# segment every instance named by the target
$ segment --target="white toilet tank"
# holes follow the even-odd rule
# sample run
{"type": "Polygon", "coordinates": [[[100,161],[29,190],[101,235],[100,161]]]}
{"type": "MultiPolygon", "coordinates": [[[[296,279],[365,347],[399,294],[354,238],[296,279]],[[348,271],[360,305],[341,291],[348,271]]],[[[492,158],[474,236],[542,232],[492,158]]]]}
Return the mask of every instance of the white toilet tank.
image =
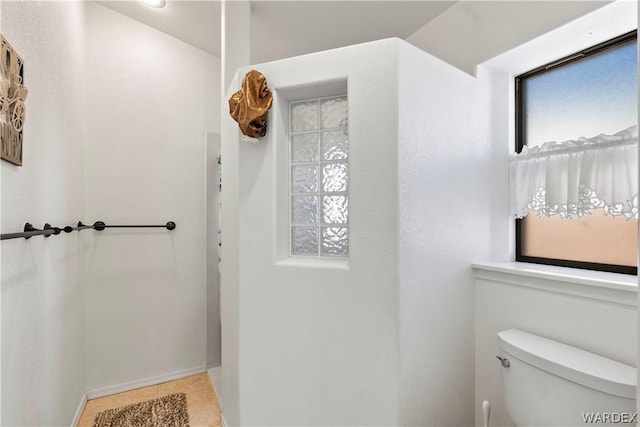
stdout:
{"type": "Polygon", "coordinates": [[[502,362],[502,375],[506,405],[509,415],[516,426],[574,426],[591,425],[636,425],[636,368],[611,360],[571,346],[515,329],[498,332],[500,358],[508,360],[502,362]]]}

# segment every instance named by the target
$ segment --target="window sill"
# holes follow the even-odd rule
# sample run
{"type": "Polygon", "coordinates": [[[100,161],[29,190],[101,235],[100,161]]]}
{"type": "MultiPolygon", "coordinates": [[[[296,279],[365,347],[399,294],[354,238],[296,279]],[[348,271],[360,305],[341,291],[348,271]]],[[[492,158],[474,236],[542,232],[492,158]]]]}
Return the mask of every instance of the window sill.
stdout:
{"type": "Polygon", "coordinates": [[[485,280],[540,290],[563,295],[573,296],[636,307],[637,303],[638,276],[544,265],[516,262],[504,262],[502,263],[473,263],[473,268],[476,279],[485,280]]]}
{"type": "Polygon", "coordinates": [[[337,257],[333,258],[329,257],[307,256],[290,256],[274,262],[275,267],[287,267],[310,268],[330,269],[341,270],[350,270],[350,261],[348,257],[337,257]]]}

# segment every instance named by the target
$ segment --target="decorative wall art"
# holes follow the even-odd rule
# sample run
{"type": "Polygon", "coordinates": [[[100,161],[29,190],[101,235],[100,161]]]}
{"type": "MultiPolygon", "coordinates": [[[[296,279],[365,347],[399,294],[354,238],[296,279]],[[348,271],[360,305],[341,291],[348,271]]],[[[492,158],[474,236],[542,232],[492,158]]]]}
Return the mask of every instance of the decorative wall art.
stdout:
{"type": "Polygon", "coordinates": [[[233,119],[237,122],[242,132],[246,137],[253,138],[263,137],[266,133],[267,127],[268,111],[271,107],[273,99],[271,91],[268,87],[266,77],[256,70],[251,70],[246,75],[243,81],[241,90],[235,92],[229,100],[230,114],[233,119]]]}
{"type": "Polygon", "coordinates": [[[17,53],[0,33],[1,50],[0,55],[0,157],[4,160],[22,167],[22,153],[23,131],[26,115],[25,102],[28,92],[27,88],[23,84],[23,62],[17,53]]]}

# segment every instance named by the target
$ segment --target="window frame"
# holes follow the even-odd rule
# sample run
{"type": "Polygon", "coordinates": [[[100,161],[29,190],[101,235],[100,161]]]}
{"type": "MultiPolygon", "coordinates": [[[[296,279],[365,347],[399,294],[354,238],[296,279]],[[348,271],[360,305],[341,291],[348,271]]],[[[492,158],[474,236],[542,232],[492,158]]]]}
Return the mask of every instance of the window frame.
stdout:
{"type": "MultiPolygon", "coordinates": [[[[524,146],[525,129],[524,104],[524,93],[521,89],[521,82],[525,79],[538,75],[586,58],[632,40],[637,40],[637,29],[619,36],[551,62],[519,75],[514,78],[515,96],[515,148],[517,153],[521,152],[524,146]]],[[[638,275],[638,267],[610,264],[539,257],[523,255],[522,251],[524,219],[515,219],[515,262],[526,262],[531,263],[609,272],[633,275],[638,275]]]]}

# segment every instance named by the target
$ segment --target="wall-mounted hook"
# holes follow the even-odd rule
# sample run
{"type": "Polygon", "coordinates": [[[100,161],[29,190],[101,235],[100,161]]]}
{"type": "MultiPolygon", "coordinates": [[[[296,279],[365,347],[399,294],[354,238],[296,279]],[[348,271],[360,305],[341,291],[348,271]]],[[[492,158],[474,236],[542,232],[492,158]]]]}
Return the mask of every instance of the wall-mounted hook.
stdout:
{"type": "Polygon", "coordinates": [[[49,223],[45,223],[43,230],[53,230],[53,232],[49,234],[45,234],[44,237],[47,238],[51,236],[52,235],[56,235],[60,234],[62,230],[60,228],[56,227],[52,227],[49,223]]]}
{"type": "Polygon", "coordinates": [[[91,229],[95,227],[87,225],[86,225],[79,221],[76,227],[67,226],[62,230],[65,231],[67,233],[69,233],[73,231],[80,231],[86,229],[91,229]]]}

